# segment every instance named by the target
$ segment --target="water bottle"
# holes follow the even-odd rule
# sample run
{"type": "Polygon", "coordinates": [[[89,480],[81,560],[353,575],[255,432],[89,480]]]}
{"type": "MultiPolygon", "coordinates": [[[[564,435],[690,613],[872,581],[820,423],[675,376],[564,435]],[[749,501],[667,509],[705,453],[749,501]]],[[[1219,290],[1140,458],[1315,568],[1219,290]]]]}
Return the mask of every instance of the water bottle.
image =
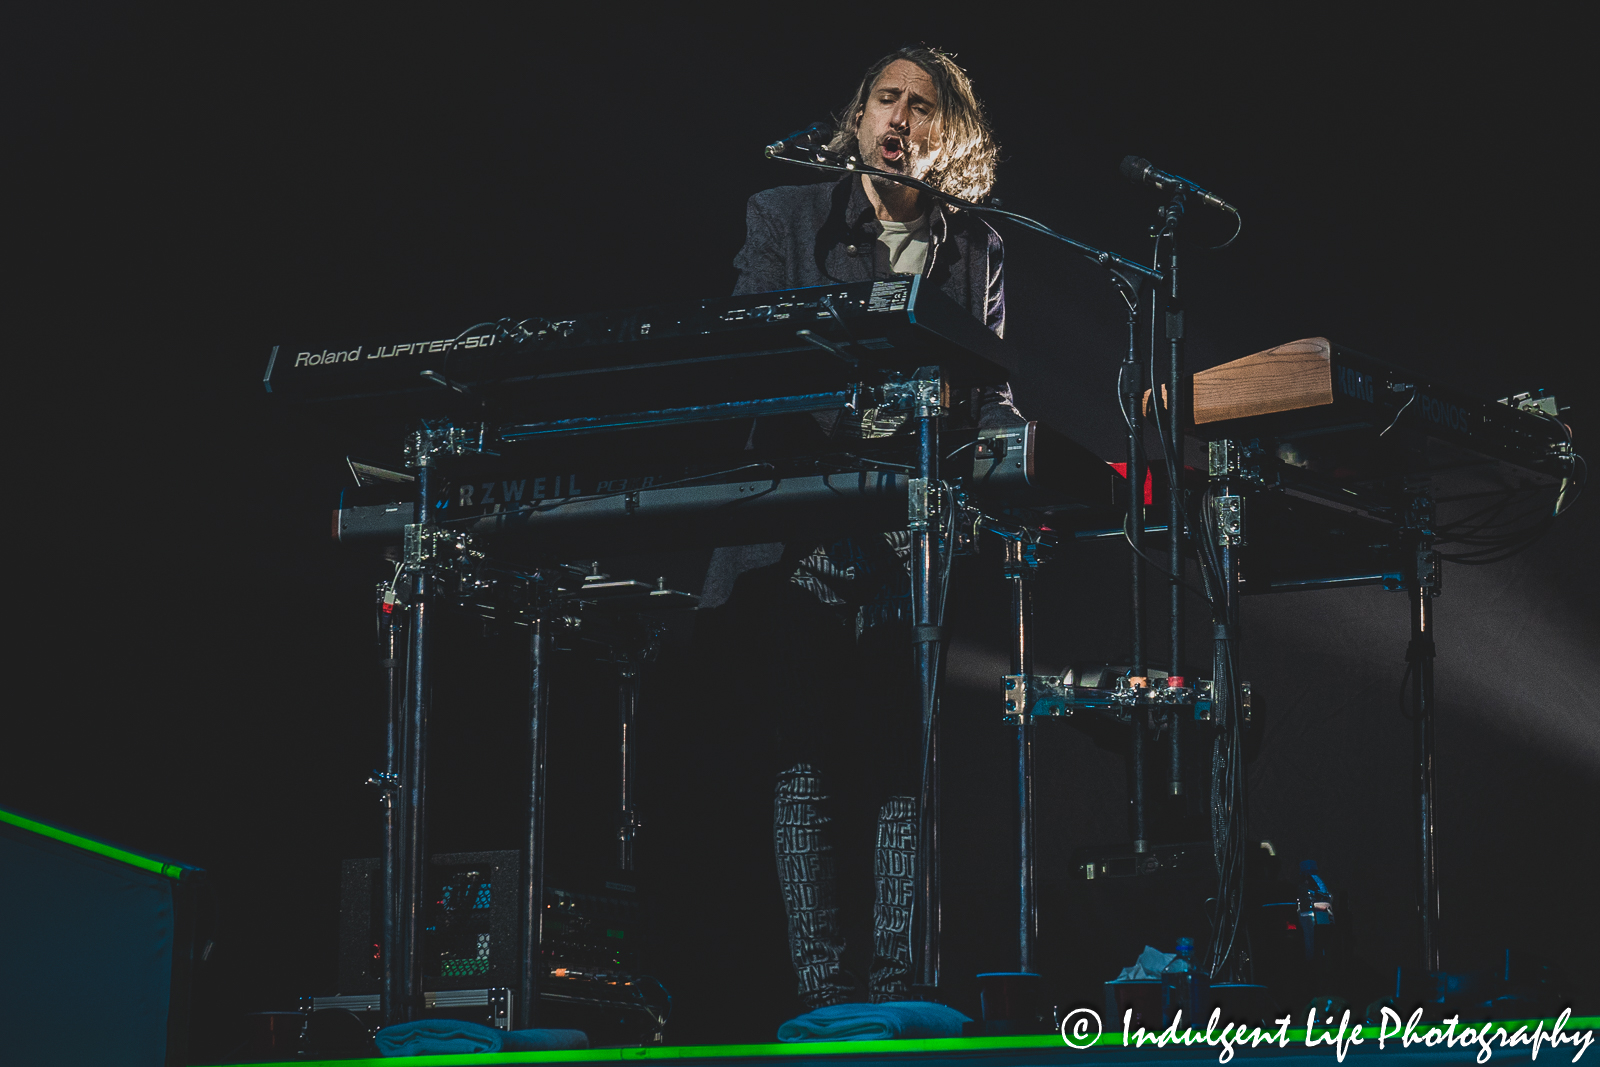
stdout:
{"type": "Polygon", "coordinates": [[[1181,1009],[1184,1025],[1193,1026],[1199,1017],[1208,986],[1207,976],[1198,969],[1193,959],[1194,941],[1189,937],[1180,937],[1177,942],[1175,958],[1163,969],[1161,976],[1162,985],[1163,1025],[1169,1025],[1181,1009]]]}

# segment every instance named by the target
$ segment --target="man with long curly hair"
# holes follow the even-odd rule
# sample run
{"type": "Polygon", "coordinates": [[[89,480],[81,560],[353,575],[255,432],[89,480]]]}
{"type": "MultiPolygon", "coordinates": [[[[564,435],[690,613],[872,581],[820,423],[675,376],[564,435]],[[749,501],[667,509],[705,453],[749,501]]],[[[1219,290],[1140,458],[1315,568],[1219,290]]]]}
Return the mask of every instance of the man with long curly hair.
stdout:
{"type": "MultiPolygon", "coordinates": [[[[833,183],[783,187],[756,194],[748,203],[748,240],[733,263],[740,273],[736,295],[919,273],[999,334],[1003,333],[1004,309],[1001,238],[977,216],[934,203],[909,186],[864,174],[833,183]]],[[[972,201],[987,195],[993,184],[997,146],[967,75],[947,55],[926,47],[911,47],[886,55],[867,70],[837,123],[831,149],[857,154],[869,168],[919,178],[940,190],[972,201]]]]}
{"type": "MultiPolygon", "coordinates": [[[[911,996],[911,910],[915,857],[919,719],[910,648],[910,534],[899,530],[881,535],[717,551],[702,606],[727,604],[724,657],[746,675],[738,689],[758,697],[777,734],[774,844],[800,1001],[807,1010],[854,1000],[891,1001],[911,996]],[[850,907],[870,897],[870,917],[850,907]]],[[[1005,319],[1001,240],[984,221],[878,174],[853,173],[837,181],[769,189],[749,199],[747,240],[737,259],[737,295],[918,274],[999,335],[1005,319]]],[[[885,56],[866,71],[837,122],[831,149],[857,155],[871,170],[908,175],[967,200],[986,196],[993,182],[997,146],[966,74],[945,53],[913,46],[885,56]]],[[[851,440],[903,432],[904,414],[868,409],[803,419],[802,430],[824,433],[838,450],[851,440]]],[[[1020,422],[1007,390],[986,390],[961,407],[983,426],[1020,422]]]]}

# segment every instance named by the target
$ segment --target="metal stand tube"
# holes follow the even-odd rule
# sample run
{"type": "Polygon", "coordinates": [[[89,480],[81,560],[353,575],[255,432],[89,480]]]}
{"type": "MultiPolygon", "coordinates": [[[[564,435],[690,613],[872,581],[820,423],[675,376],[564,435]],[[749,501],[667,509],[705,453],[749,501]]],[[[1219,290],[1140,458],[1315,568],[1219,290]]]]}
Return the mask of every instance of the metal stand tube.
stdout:
{"type": "Polygon", "coordinates": [[[914,511],[910,521],[912,541],[912,588],[914,623],[914,663],[921,714],[921,772],[916,895],[914,906],[915,985],[930,993],[939,986],[941,909],[940,890],[937,686],[939,644],[936,621],[937,536],[931,517],[938,476],[938,445],[939,391],[936,381],[932,390],[924,389],[917,403],[918,473],[923,501],[920,520],[914,511]]]}
{"type": "Polygon", "coordinates": [[[1032,593],[1030,580],[1033,574],[1021,540],[1006,539],[1005,545],[1005,576],[1012,584],[1013,643],[1011,653],[1012,674],[1020,678],[1017,712],[1017,791],[1019,859],[1019,972],[1033,973],[1037,933],[1037,907],[1035,889],[1035,810],[1033,786],[1033,725],[1029,702],[1032,668],[1031,642],[1032,593]]]}
{"type": "Polygon", "coordinates": [[[396,788],[401,771],[402,742],[404,707],[403,691],[404,677],[401,670],[401,628],[396,613],[386,610],[380,597],[378,621],[383,640],[383,658],[381,662],[384,677],[386,712],[385,760],[382,779],[383,829],[381,870],[382,921],[381,960],[382,967],[380,1013],[384,1026],[400,1022],[398,947],[400,943],[398,894],[401,881],[398,798],[396,788]]]}
{"type": "Polygon", "coordinates": [[[1431,973],[1440,970],[1438,935],[1440,906],[1435,847],[1436,792],[1435,785],[1435,731],[1433,590],[1420,580],[1413,580],[1411,594],[1411,642],[1408,651],[1412,669],[1411,683],[1415,726],[1415,771],[1418,802],[1421,873],[1421,919],[1424,968],[1431,973]]]}
{"type": "MultiPolygon", "coordinates": [[[[1130,662],[1132,678],[1145,679],[1146,667],[1142,644],[1143,624],[1142,590],[1145,464],[1141,407],[1143,403],[1142,376],[1137,353],[1137,303],[1129,303],[1129,344],[1126,358],[1121,367],[1121,402],[1126,423],[1128,501],[1125,533],[1132,549],[1130,571],[1131,635],[1130,662]]],[[[1132,739],[1130,748],[1133,837],[1133,846],[1136,853],[1148,851],[1145,768],[1145,713],[1137,707],[1132,714],[1132,739]]]]}
{"type": "Polygon", "coordinates": [[[620,784],[619,789],[618,866],[621,871],[632,872],[635,865],[635,838],[638,827],[634,803],[634,723],[638,704],[640,683],[640,668],[638,663],[630,659],[624,661],[620,668],[619,686],[620,784]]]}
{"type": "Polygon", "coordinates": [[[1149,729],[1149,717],[1147,709],[1141,705],[1136,705],[1130,710],[1131,732],[1129,759],[1131,766],[1130,799],[1133,828],[1133,851],[1141,854],[1149,851],[1147,799],[1148,795],[1146,742],[1149,729]]]}
{"type": "MultiPolygon", "coordinates": [[[[423,1009],[423,945],[425,922],[427,850],[426,845],[427,732],[431,693],[431,583],[425,562],[412,568],[411,622],[406,680],[406,708],[399,825],[400,883],[397,906],[398,945],[396,955],[399,974],[396,1014],[406,1020],[416,1018],[423,1009]]],[[[417,517],[419,526],[426,520],[433,479],[431,466],[425,461],[418,468],[419,498],[417,517]]]]}
{"type": "Polygon", "coordinates": [[[542,927],[544,912],[544,887],[547,720],[549,679],[550,621],[536,614],[530,621],[528,704],[529,772],[524,872],[519,911],[519,993],[517,1011],[520,1016],[519,1028],[532,1028],[538,1026],[539,1000],[538,987],[543,968],[541,957],[542,927]]]}
{"type": "Polygon", "coordinates": [[[1126,519],[1126,536],[1132,548],[1130,574],[1131,634],[1130,662],[1135,678],[1144,676],[1146,667],[1143,648],[1142,557],[1144,522],[1144,487],[1146,467],[1143,444],[1141,371],[1137,356],[1134,311],[1130,309],[1128,355],[1122,366],[1123,407],[1126,418],[1127,487],[1129,492],[1126,519]]]}
{"type": "MultiPolygon", "coordinates": [[[[1179,293],[1179,266],[1174,209],[1181,213],[1182,198],[1181,194],[1168,211],[1169,249],[1165,264],[1168,283],[1165,319],[1168,353],[1165,423],[1167,443],[1174,454],[1168,480],[1168,568],[1173,577],[1169,581],[1169,676],[1175,677],[1184,674],[1183,617],[1184,520],[1181,489],[1183,474],[1183,398],[1181,388],[1183,364],[1183,310],[1179,293]]],[[[1169,750],[1169,789],[1172,796],[1181,796],[1184,791],[1181,754],[1182,716],[1175,708],[1170,715],[1169,750]]]]}

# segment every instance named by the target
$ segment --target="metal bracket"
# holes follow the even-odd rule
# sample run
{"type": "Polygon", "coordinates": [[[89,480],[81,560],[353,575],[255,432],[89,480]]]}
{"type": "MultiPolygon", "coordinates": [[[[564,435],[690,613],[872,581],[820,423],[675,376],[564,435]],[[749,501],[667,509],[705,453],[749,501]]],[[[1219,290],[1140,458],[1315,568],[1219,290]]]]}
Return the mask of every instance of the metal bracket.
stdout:
{"type": "Polygon", "coordinates": [[[462,455],[472,453],[494,454],[485,447],[486,427],[482,422],[460,426],[446,421],[424,421],[419,429],[412,433],[405,446],[405,458],[407,466],[414,468],[426,466],[442,455],[462,455]]]}
{"type": "Polygon", "coordinates": [[[908,478],[907,483],[907,504],[908,508],[907,523],[908,530],[917,532],[930,530],[930,514],[932,510],[928,480],[924,478],[908,478]]]}
{"type": "Polygon", "coordinates": [[[936,415],[949,406],[946,385],[937,374],[937,368],[919,368],[912,378],[891,377],[877,389],[881,397],[880,407],[885,410],[912,414],[919,417],[936,415]]]}
{"type": "Polygon", "coordinates": [[[1217,543],[1221,546],[1241,546],[1246,545],[1244,503],[1243,497],[1235,495],[1224,495],[1216,498],[1217,543]]]}
{"type": "Polygon", "coordinates": [[[380,804],[386,805],[392,803],[396,794],[400,788],[400,776],[395,773],[384,772],[375,770],[369,775],[364,784],[375,788],[379,794],[378,799],[380,804]]]}
{"type": "Polygon", "coordinates": [[[1237,470],[1237,443],[1229,439],[1222,439],[1209,442],[1208,459],[1208,473],[1211,478],[1225,477],[1237,470]]]}
{"type": "Polygon", "coordinates": [[[438,526],[424,523],[413,523],[404,525],[404,534],[402,554],[402,563],[405,570],[414,571],[425,568],[436,556],[439,545],[449,539],[449,535],[438,526]]]}
{"type": "Polygon", "coordinates": [[[1245,442],[1231,439],[1209,441],[1208,454],[1208,475],[1213,479],[1237,477],[1254,484],[1264,484],[1261,469],[1261,450],[1256,441],[1245,442]]]}
{"type": "Polygon", "coordinates": [[[1025,721],[1028,713],[1029,695],[1026,690],[1024,675],[1005,675],[1001,677],[1003,704],[1007,721],[1020,724],[1025,721]]]}
{"type": "Polygon", "coordinates": [[[1435,536],[1432,527],[1434,519],[1434,499],[1425,489],[1418,489],[1401,511],[1400,524],[1402,528],[1414,530],[1419,537],[1426,540],[1435,536]]]}
{"type": "MultiPolygon", "coordinates": [[[[1155,730],[1168,716],[1180,714],[1200,722],[1212,721],[1215,702],[1212,680],[1196,678],[1191,685],[1170,686],[1166,678],[1129,679],[1123,676],[1116,677],[1114,686],[1080,686],[1075,683],[1073,671],[1059,676],[1032,676],[1025,702],[1025,714],[1035,720],[1043,718],[1069,718],[1079,711],[1123,723],[1134,723],[1134,709],[1145,708],[1152,713],[1148,727],[1155,730]]],[[[1015,715],[1010,706],[1013,700],[1012,689],[1022,683],[1018,676],[1003,676],[1008,722],[1015,715]]]]}
{"type": "Polygon", "coordinates": [[[998,526],[991,526],[995,533],[1005,540],[1005,549],[1002,578],[1007,581],[1033,579],[1046,550],[1054,546],[1045,540],[1044,531],[1035,527],[1005,528],[998,526]]]}
{"type": "Polygon", "coordinates": [[[1429,596],[1438,596],[1442,591],[1442,570],[1440,554],[1425,542],[1415,545],[1415,572],[1417,588],[1427,591],[1429,596]]]}
{"type": "Polygon", "coordinates": [[[953,488],[954,510],[946,524],[947,549],[956,555],[972,555],[979,551],[981,533],[987,521],[981,510],[970,505],[964,489],[957,483],[953,488]]]}
{"type": "Polygon", "coordinates": [[[492,1021],[491,1025],[496,1029],[509,1031],[512,1025],[511,1020],[511,1006],[512,996],[510,988],[494,988],[487,990],[487,1003],[492,1021]]]}

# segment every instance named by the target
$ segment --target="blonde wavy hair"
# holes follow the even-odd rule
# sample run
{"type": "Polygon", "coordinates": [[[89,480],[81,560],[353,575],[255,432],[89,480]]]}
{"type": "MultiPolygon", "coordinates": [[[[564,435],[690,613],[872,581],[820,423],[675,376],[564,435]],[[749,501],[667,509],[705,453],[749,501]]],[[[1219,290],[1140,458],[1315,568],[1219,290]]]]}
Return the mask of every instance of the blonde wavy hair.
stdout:
{"type": "Polygon", "coordinates": [[[835,118],[836,132],[828,147],[837,152],[860,153],[855,131],[877,80],[892,63],[904,59],[923,69],[933,81],[938,95],[934,118],[938,152],[932,168],[923,180],[938,190],[971,201],[982,200],[993,186],[999,149],[982,106],[967,75],[949,55],[924,45],[904,47],[878,60],[864,74],[850,103],[835,118]]]}

